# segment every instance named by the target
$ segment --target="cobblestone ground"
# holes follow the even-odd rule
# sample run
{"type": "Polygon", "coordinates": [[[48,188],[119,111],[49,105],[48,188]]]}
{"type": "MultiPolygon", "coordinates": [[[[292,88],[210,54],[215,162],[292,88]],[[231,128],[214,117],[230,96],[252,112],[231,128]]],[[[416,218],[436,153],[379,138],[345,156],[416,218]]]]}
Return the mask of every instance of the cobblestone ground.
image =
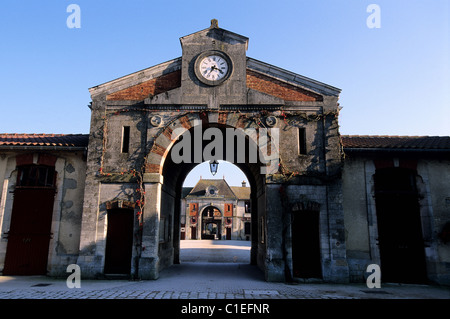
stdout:
{"type": "Polygon", "coordinates": [[[345,285],[327,284],[293,284],[264,282],[261,272],[253,266],[245,264],[186,263],[179,265],[175,265],[163,272],[157,281],[137,281],[119,280],[81,281],[81,288],[68,288],[64,279],[54,279],[42,276],[32,277],[0,277],[0,308],[7,312],[34,315],[38,313],[46,313],[51,309],[62,309],[63,312],[52,312],[56,314],[65,314],[72,313],[80,315],[89,309],[89,315],[109,316],[123,313],[123,309],[139,309],[149,316],[153,313],[164,313],[167,318],[203,317],[226,318],[233,316],[237,318],[280,318],[289,313],[293,313],[301,309],[302,313],[325,317],[339,313],[346,313],[346,317],[353,315],[370,314],[374,316],[384,316],[387,309],[392,316],[395,312],[404,317],[407,312],[412,314],[431,306],[420,299],[433,299],[432,309],[438,311],[447,309],[450,292],[448,288],[432,286],[383,284],[381,288],[368,289],[365,284],[349,284],[345,285]],[[267,309],[267,312],[256,311],[255,309],[267,309]]]}
{"type": "Polygon", "coordinates": [[[186,263],[175,265],[162,272],[159,280],[132,281],[128,280],[81,280],[81,288],[68,288],[65,279],[56,279],[43,276],[19,277],[0,276],[0,299],[237,299],[363,299],[450,299],[450,287],[444,287],[421,285],[383,284],[381,288],[370,289],[364,284],[336,284],[314,283],[298,283],[294,284],[265,282],[261,271],[254,266],[246,264],[218,263],[186,263]]]}
{"type": "Polygon", "coordinates": [[[33,291],[12,291],[0,293],[0,299],[244,299],[248,300],[255,299],[353,299],[356,297],[350,297],[327,295],[323,295],[311,293],[291,294],[280,294],[276,292],[251,294],[247,293],[226,293],[204,292],[189,292],[167,291],[154,291],[112,290],[90,291],[48,291],[37,290],[33,291]]]}
{"type": "Polygon", "coordinates": [[[0,276],[0,300],[11,299],[128,299],[148,299],[157,300],[168,299],[249,300],[262,299],[266,300],[297,299],[450,299],[450,287],[444,287],[421,285],[382,284],[381,288],[369,289],[364,283],[354,284],[300,283],[293,284],[266,282],[263,273],[255,266],[249,265],[249,242],[225,241],[182,241],[181,264],[174,265],[162,271],[158,280],[131,281],[127,280],[81,280],[81,288],[67,288],[66,278],[58,279],[42,276],[32,276],[28,277],[14,276],[0,276]]]}

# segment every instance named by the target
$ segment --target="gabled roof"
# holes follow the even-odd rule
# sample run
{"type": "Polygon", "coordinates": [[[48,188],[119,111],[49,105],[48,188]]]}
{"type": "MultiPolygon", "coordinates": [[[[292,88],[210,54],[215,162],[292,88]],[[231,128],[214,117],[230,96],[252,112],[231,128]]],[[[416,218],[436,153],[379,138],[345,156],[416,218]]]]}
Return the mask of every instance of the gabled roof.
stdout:
{"type": "Polygon", "coordinates": [[[235,194],[232,191],[230,187],[227,182],[223,179],[200,179],[188,195],[187,197],[207,197],[206,189],[211,186],[216,187],[218,191],[216,197],[229,198],[236,198],[235,194]]]}
{"type": "MultiPolygon", "coordinates": [[[[194,198],[201,197],[220,198],[243,199],[250,199],[250,187],[230,187],[227,182],[223,179],[200,179],[194,187],[190,191],[185,198],[194,198]],[[206,189],[211,186],[213,186],[218,189],[217,195],[209,195],[206,191],[206,189]]],[[[185,188],[183,188],[183,193],[188,190],[185,188]]]]}
{"type": "Polygon", "coordinates": [[[250,187],[242,187],[238,186],[238,187],[235,186],[231,186],[231,188],[233,192],[239,200],[246,200],[250,199],[250,195],[251,191],[250,187]]]}
{"type": "Polygon", "coordinates": [[[207,28],[190,34],[182,37],[180,39],[181,44],[187,42],[200,36],[202,37],[207,36],[214,38],[218,36],[225,38],[234,42],[238,42],[245,43],[245,49],[248,50],[248,44],[249,38],[241,35],[219,27],[217,20],[213,19],[211,22],[211,26],[207,28]]]}
{"type": "MultiPolygon", "coordinates": [[[[143,100],[147,97],[162,93],[181,86],[181,57],[175,59],[150,67],[93,87],[89,89],[90,93],[93,98],[98,95],[106,94],[108,100],[143,100]],[[178,83],[173,79],[178,78],[178,83]]],[[[255,59],[247,57],[247,72],[255,72],[266,77],[268,79],[282,83],[294,90],[297,88],[302,89],[307,95],[306,91],[310,91],[314,94],[321,94],[331,96],[339,96],[341,89],[332,86],[321,82],[255,59]]],[[[271,95],[270,91],[265,93],[271,95]]]]}
{"type": "Polygon", "coordinates": [[[181,69],[181,57],[179,57],[160,64],[135,72],[104,83],[93,87],[89,88],[89,93],[90,91],[92,97],[103,94],[109,94],[135,86],[147,81],[153,80],[167,74],[177,71],[181,69]]]}
{"type": "Polygon", "coordinates": [[[54,149],[84,149],[88,146],[89,134],[23,134],[15,133],[11,134],[7,133],[0,133],[0,148],[7,149],[29,148],[54,149]]]}
{"type": "Polygon", "coordinates": [[[291,85],[314,91],[315,92],[326,95],[337,96],[341,93],[341,89],[335,87],[324,83],[301,75],[264,62],[248,57],[247,58],[247,69],[260,73],[273,78],[284,82],[291,85]]]}
{"type": "Polygon", "coordinates": [[[181,198],[184,198],[192,191],[193,187],[183,187],[182,190],[181,198]]]}
{"type": "Polygon", "coordinates": [[[356,150],[370,149],[374,150],[376,149],[393,150],[450,150],[450,136],[383,136],[373,135],[369,136],[365,135],[364,136],[354,135],[343,135],[342,138],[343,148],[349,150],[351,149],[356,150]]]}

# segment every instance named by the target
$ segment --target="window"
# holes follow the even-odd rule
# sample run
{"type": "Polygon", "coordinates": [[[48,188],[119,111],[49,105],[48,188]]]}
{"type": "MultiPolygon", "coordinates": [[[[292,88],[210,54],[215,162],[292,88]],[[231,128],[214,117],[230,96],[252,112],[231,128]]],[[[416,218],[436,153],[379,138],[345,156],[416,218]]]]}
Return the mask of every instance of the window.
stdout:
{"type": "Polygon", "coordinates": [[[19,167],[18,173],[18,177],[17,186],[26,187],[53,187],[55,184],[55,178],[56,176],[54,167],[38,165],[28,165],[19,167]]]}
{"type": "Polygon", "coordinates": [[[214,186],[210,185],[212,186],[209,186],[206,190],[206,194],[204,195],[214,196],[218,195],[218,189],[214,186]]]}
{"type": "Polygon", "coordinates": [[[245,213],[251,213],[250,203],[251,202],[247,201],[245,203],[245,213]]]}
{"type": "Polygon", "coordinates": [[[198,203],[190,203],[189,206],[189,215],[192,216],[197,216],[198,208],[198,203]]]}
{"type": "Polygon", "coordinates": [[[305,155],[307,154],[306,143],[306,129],[304,128],[299,128],[298,131],[298,154],[301,155],[305,155]]]}
{"type": "Polygon", "coordinates": [[[127,153],[129,152],[130,134],[130,127],[128,126],[124,126],[122,130],[122,143],[121,152],[123,153],[127,153]]]}
{"type": "Polygon", "coordinates": [[[232,217],[233,215],[233,204],[225,204],[225,209],[224,216],[227,217],[232,217]]]}

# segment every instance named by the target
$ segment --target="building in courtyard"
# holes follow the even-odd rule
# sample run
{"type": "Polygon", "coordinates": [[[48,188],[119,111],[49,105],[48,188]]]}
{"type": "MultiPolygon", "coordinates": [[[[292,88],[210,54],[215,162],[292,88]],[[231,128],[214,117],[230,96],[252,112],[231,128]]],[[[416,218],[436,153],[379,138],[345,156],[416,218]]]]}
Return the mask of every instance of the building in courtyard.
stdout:
{"type": "Polygon", "coordinates": [[[240,187],[233,186],[229,186],[225,179],[200,179],[196,185],[192,188],[183,187],[183,192],[187,195],[182,197],[181,213],[181,239],[200,239],[251,240],[251,222],[250,189],[244,181],[240,187]]]}
{"type": "Polygon", "coordinates": [[[180,261],[180,241],[205,238],[218,240],[239,239],[251,241],[251,263],[263,272],[267,281],[303,280],[313,278],[329,282],[363,282],[367,276],[366,269],[369,264],[381,265],[382,281],[450,284],[450,137],[340,136],[338,122],[340,89],[247,56],[248,38],[221,28],[214,19],[210,27],[180,38],[182,53],[180,57],[88,89],[92,97],[90,133],[83,135],[22,134],[0,134],[0,272],[4,275],[34,275],[65,276],[68,264],[79,264],[83,278],[101,278],[109,274],[121,274],[143,279],[157,279],[161,271],[180,261]],[[193,189],[187,190],[182,185],[189,171],[202,161],[228,160],[242,170],[249,182],[249,186],[232,188],[223,180],[200,180],[193,189]],[[231,135],[231,139],[221,144],[219,136],[225,139],[231,135]]]}

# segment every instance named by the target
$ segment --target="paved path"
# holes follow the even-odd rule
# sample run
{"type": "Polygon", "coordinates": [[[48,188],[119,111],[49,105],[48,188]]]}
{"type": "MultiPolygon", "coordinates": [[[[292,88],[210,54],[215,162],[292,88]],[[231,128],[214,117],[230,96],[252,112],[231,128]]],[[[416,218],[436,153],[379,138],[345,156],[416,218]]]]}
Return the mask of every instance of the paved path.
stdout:
{"type": "Polygon", "coordinates": [[[365,284],[291,284],[266,282],[262,272],[255,266],[249,265],[249,242],[228,242],[232,249],[227,251],[225,247],[226,241],[215,242],[201,241],[182,241],[181,264],[174,265],[162,271],[158,280],[131,281],[127,280],[81,280],[81,288],[68,288],[65,279],[58,279],[41,276],[0,276],[0,299],[242,299],[402,299],[450,299],[450,288],[436,286],[391,284],[383,283],[380,289],[368,289],[365,284]]]}
{"type": "Polygon", "coordinates": [[[250,264],[250,256],[251,242],[247,241],[229,240],[230,241],[220,240],[182,240],[180,243],[180,262],[198,262],[231,263],[239,263],[250,264]]]}

